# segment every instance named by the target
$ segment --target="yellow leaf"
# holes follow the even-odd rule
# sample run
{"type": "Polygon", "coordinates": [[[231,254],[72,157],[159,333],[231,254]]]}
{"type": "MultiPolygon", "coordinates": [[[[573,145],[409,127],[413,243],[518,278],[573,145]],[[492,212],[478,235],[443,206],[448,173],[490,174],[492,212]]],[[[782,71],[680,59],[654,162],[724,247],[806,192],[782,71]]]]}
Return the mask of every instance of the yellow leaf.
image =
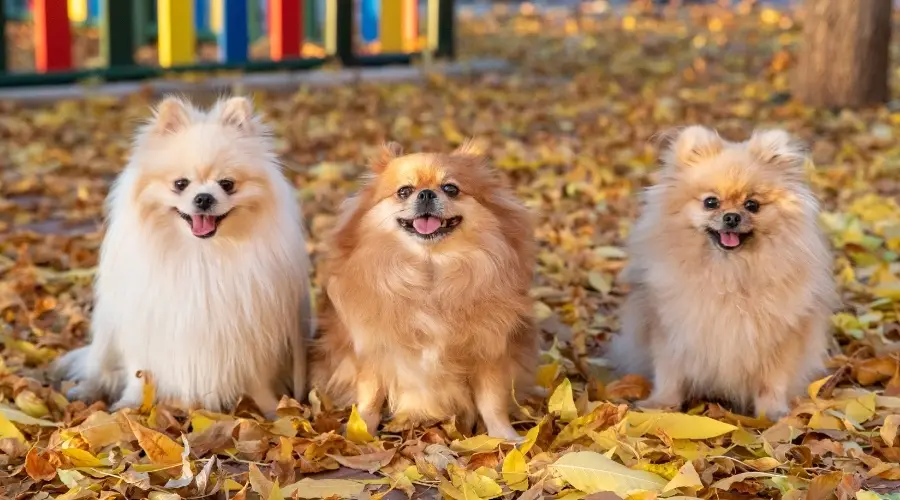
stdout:
{"type": "Polygon", "coordinates": [[[632,490],[645,490],[657,492],[661,492],[667,483],[665,479],[655,474],[644,471],[633,470],[598,453],[589,451],[564,454],[559,460],[549,466],[554,471],[564,480],[580,491],[587,493],[595,493],[603,491],[612,491],[623,498],[632,490]]]}
{"type": "Polygon", "coordinates": [[[41,418],[49,414],[49,410],[44,401],[31,391],[27,390],[24,390],[17,395],[14,400],[16,405],[26,414],[34,418],[41,418]]]}
{"type": "Polygon", "coordinates": [[[88,444],[93,451],[111,444],[124,441],[131,441],[134,437],[128,426],[117,417],[101,411],[93,413],[80,425],[67,430],[79,433],[88,444]]]}
{"type": "Polygon", "coordinates": [[[149,372],[140,371],[137,376],[143,379],[142,402],[138,412],[144,414],[149,414],[155,402],[155,388],[152,377],[149,372]]]}
{"type": "Polygon", "coordinates": [[[703,487],[703,484],[691,461],[687,461],[679,470],[675,477],[668,482],[663,489],[662,492],[667,492],[679,488],[694,488],[698,489],[703,487]]]}
{"type": "Polygon", "coordinates": [[[68,457],[71,463],[76,467],[103,467],[111,465],[108,460],[102,460],[87,451],[76,448],[66,448],[62,450],[62,454],[68,457]]]}
{"type": "Polygon", "coordinates": [[[181,464],[184,448],[165,435],[154,430],[145,427],[133,421],[129,417],[125,417],[140,446],[145,452],[152,463],[160,465],[176,465],[181,464]]]}
{"type": "Polygon", "coordinates": [[[612,288],[611,279],[599,272],[590,272],[588,275],[588,283],[593,290],[600,292],[604,295],[609,294],[612,288]]]}
{"type": "Polygon", "coordinates": [[[528,487],[527,465],[523,453],[517,449],[513,449],[507,455],[504,460],[502,466],[502,471],[503,479],[511,490],[518,491],[526,491],[528,487]]]}
{"type": "Polygon", "coordinates": [[[546,422],[547,418],[545,417],[534,427],[530,429],[526,434],[522,443],[518,447],[518,449],[523,455],[528,453],[532,448],[536,442],[542,426],[546,422]]]}
{"type": "Polygon", "coordinates": [[[485,435],[479,435],[466,439],[453,441],[450,446],[451,450],[460,453],[480,453],[495,450],[500,444],[504,442],[504,439],[492,437],[485,435]]]}
{"type": "Polygon", "coordinates": [[[821,388],[830,380],[832,376],[828,376],[821,379],[815,381],[811,383],[808,387],[808,395],[814,402],[818,401],[817,395],[821,388]]]}
{"type": "Polygon", "coordinates": [[[624,419],[633,427],[639,427],[642,434],[647,432],[656,434],[663,433],[674,439],[706,439],[716,437],[737,430],[736,426],[722,422],[706,417],[681,413],[642,413],[629,411],[624,419]]]}
{"type": "Polygon", "coordinates": [[[861,490],[856,492],[855,496],[856,500],[881,500],[885,498],[872,491],[867,491],[861,490]]]}
{"type": "Polygon", "coordinates": [[[559,364],[556,362],[548,364],[540,365],[537,370],[536,377],[536,381],[539,386],[549,389],[559,374],[559,364]]]}
{"type": "Polygon", "coordinates": [[[362,444],[370,442],[374,440],[373,436],[369,432],[366,424],[359,414],[355,405],[353,405],[350,417],[346,427],[346,431],[347,437],[350,441],[358,444],[362,444]]]}
{"type": "Polygon", "coordinates": [[[27,425],[35,425],[49,427],[60,427],[60,424],[45,419],[35,418],[19,410],[7,405],[0,404],[0,413],[12,422],[27,425]]]}
{"type": "Polygon", "coordinates": [[[898,427],[900,427],[900,415],[896,414],[886,416],[884,422],[879,432],[886,446],[892,447],[898,433],[898,427]]]}
{"type": "Polygon", "coordinates": [[[746,460],[746,464],[758,471],[768,471],[777,468],[782,464],[777,459],[770,457],[761,457],[763,458],[746,460]]]}
{"type": "Polygon", "coordinates": [[[24,436],[14,424],[4,415],[0,412],[0,439],[7,438],[12,438],[22,443],[26,441],[24,436]]]}
{"type": "Polygon", "coordinates": [[[843,426],[838,418],[820,411],[816,411],[811,417],[808,424],[808,428],[816,430],[844,430],[843,426]]]}
{"type": "Polygon", "coordinates": [[[566,378],[554,391],[548,402],[548,409],[550,413],[558,414],[563,422],[568,422],[578,417],[577,410],[574,400],[571,382],[566,378]]]}
{"type": "Polygon", "coordinates": [[[859,398],[849,401],[844,410],[845,415],[856,424],[861,424],[871,419],[875,416],[875,406],[874,393],[872,393],[870,398],[859,398]]]}
{"type": "Polygon", "coordinates": [[[274,487],[274,483],[262,474],[256,464],[251,463],[249,467],[249,480],[252,490],[259,494],[261,498],[267,499],[269,498],[274,487]]]}
{"type": "Polygon", "coordinates": [[[79,486],[78,482],[83,479],[84,479],[84,475],[79,472],[75,470],[65,470],[61,469],[56,472],[61,482],[71,489],[79,486]]]}
{"type": "Polygon", "coordinates": [[[341,498],[356,498],[361,494],[365,484],[359,482],[341,479],[316,479],[304,478],[298,482],[281,488],[281,494],[285,497],[291,497],[296,494],[299,498],[310,499],[326,498],[333,496],[337,496],[341,498]]]}

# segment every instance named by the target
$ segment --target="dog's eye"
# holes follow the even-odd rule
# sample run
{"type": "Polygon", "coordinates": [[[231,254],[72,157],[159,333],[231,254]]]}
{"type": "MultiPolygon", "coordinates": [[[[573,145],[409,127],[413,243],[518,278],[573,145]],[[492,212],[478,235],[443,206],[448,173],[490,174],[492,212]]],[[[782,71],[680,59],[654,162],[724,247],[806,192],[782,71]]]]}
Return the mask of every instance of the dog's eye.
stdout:
{"type": "Polygon", "coordinates": [[[451,184],[443,184],[440,189],[450,197],[456,197],[459,193],[459,188],[455,184],[451,184]]]}
{"type": "Polygon", "coordinates": [[[402,186],[397,192],[397,196],[401,199],[405,199],[409,197],[414,191],[414,188],[411,186],[402,186]]]}
{"type": "Polygon", "coordinates": [[[174,181],[173,185],[175,190],[179,192],[183,191],[189,185],[189,181],[186,179],[182,178],[174,181]]]}
{"type": "Polygon", "coordinates": [[[226,193],[231,194],[234,189],[234,181],[230,179],[224,179],[217,181],[220,186],[226,193]]]}
{"type": "Polygon", "coordinates": [[[717,209],[720,205],[719,199],[713,196],[709,196],[703,200],[704,207],[709,210],[717,209]]]}
{"type": "Polygon", "coordinates": [[[744,202],[744,208],[748,211],[752,213],[756,213],[759,211],[760,207],[759,203],[755,200],[751,199],[749,199],[744,202]]]}

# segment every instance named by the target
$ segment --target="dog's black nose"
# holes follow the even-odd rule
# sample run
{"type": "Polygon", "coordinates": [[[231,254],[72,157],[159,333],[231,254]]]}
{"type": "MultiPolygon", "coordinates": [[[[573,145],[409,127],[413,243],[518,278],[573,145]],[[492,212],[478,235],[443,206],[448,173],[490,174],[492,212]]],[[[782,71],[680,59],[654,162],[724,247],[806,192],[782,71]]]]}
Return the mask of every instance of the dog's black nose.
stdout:
{"type": "Polygon", "coordinates": [[[216,203],[216,199],[212,195],[208,193],[201,193],[196,195],[193,201],[194,205],[198,208],[202,210],[207,210],[216,203]]]}
{"type": "Polygon", "coordinates": [[[723,221],[726,226],[730,228],[734,228],[738,226],[741,222],[741,218],[740,214],[736,213],[726,213],[723,217],[723,221]]]}
{"type": "Polygon", "coordinates": [[[424,189],[417,194],[417,200],[422,201],[429,201],[437,198],[437,194],[432,190],[428,189],[424,189]]]}

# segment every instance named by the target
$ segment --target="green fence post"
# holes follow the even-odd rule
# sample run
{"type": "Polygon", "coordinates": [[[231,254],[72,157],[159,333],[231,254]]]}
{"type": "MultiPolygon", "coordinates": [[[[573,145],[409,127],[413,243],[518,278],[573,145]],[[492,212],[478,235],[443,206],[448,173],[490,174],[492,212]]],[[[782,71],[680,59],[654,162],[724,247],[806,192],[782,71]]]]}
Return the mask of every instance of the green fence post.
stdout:
{"type": "Polygon", "coordinates": [[[322,42],[322,32],[319,22],[319,15],[318,0],[304,0],[303,24],[304,34],[303,39],[308,41],[317,43],[322,42]]]}
{"type": "Polygon", "coordinates": [[[455,4],[454,0],[429,0],[428,5],[428,43],[429,49],[433,51],[435,57],[445,57],[451,59],[455,57],[455,4]]]}
{"type": "Polygon", "coordinates": [[[101,50],[108,66],[130,66],[134,64],[134,37],[133,33],[134,11],[140,9],[133,9],[134,5],[132,1],[124,0],[102,0],[101,8],[101,50]]]}
{"type": "Polygon", "coordinates": [[[6,24],[7,20],[6,9],[6,4],[5,0],[0,0],[0,73],[3,73],[7,71],[6,43],[6,24]]]}

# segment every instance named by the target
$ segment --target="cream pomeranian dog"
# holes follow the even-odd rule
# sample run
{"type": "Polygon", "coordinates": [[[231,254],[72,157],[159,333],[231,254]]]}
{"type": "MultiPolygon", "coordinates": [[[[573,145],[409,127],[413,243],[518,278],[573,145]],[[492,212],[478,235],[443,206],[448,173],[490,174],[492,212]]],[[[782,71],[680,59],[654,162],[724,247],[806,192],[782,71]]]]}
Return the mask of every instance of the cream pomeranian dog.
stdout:
{"type": "Polygon", "coordinates": [[[837,302],[833,279],[830,249],[818,225],[818,203],[804,180],[805,153],[785,131],[757,131],[747,142],[735,143],[724,140],[714,131],[697,125],[682,130],[664,151],[659,183],[647,190],[643,212],[632,231],[629,243],[631,261],[623,277],[632,287],[623,309],[622,333],[613,340],[610,357],[623,372],[640,373],[653,378],[654,388],[646,407],[678,407],[689,397],[725,398],[746,412],[752,406],[757,414],[776,419],[789,412],[789,398],[798,394],[822,370],[828,344],[830,312],[837,302]]]}
{"type": "Polygon", "coordinates": [[[159,400],[216,410],[235,404],[240,397],[249,395],[266,414],[273,414],[281,393],[303,398],[306,382],[306,337],[312,329],[307,270],[308,260],[301,215],[290,184],[283,176],[267,131],[245,97],[221,100],[207,113],[173,96],[161,102],[153,119],[138,132],[130,160],[112,187],[108,200],[107,230],[101,248],[90,344],[67,354],[55,366],[56,377],[79,382],[68,394],[70,399],[92,400],[104,397],[114,400],[113,409],[141,404],[143,380],[136,375],[140,370],[153,376],[159,400]]]}
{"type": "Polygon", "coordinates": [[[372,166],[372,177],[359,193],[344,203],[331,242],[322,278],[325,291],[322,337],[313,350],[312,384],[342,406],[355,402],[370,431],[377,429],[385,399],[397,419],[413,425],[457,416],[461,427],[471,429],[479,413],[490,435],[513,440],[520,438],[509,421],[508,409],[515,382],[522,393],[531,389],[538,350],[536,333],[531,320],[532,302],[528,295],[534,266],[534,247],[531,217],[481,155],[469,143],[451,154],[404,154],[396,144],[390,144],[372,166]]]}

